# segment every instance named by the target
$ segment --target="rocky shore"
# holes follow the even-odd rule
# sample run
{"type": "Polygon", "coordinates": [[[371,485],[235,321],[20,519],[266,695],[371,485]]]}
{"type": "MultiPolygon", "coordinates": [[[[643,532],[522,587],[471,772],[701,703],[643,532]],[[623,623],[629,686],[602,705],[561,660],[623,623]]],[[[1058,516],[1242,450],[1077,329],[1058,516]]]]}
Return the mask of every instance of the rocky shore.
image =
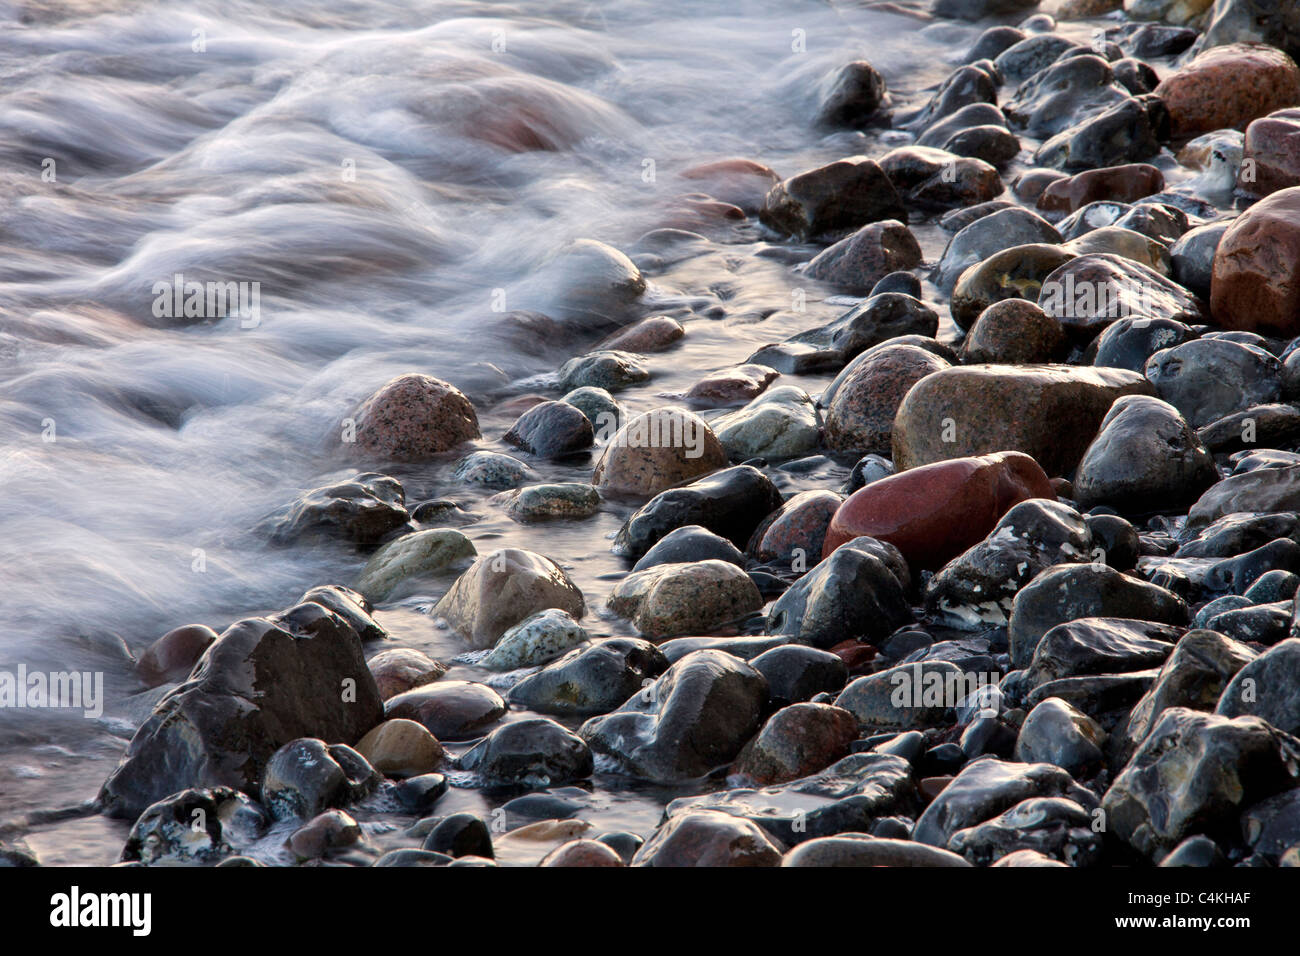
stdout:
{"type": "MultiPolygon", "coordinates": [[[[1300,866],[1300,66],[1300,12],[1254,0],[1067,0],[1053,17],[1020,0],[940,0],[917,16],[988,25],[938,88],[902,96],[865,57],[822,79],[817,124],[828,130],[889,130],[894,146],[805,169],[772,171],[758,154],[686,169],[678,220],[623,251],[585,239],[557,256],[574,282],[562,313],[506,312],[486,334],[558,355],[553,374],[522,382],[452,384],[412,366],[344,415],[330,453],[355,474],[307,491],[261,522],[270,560],[287,549],[342,548],[355,555],[353,579],[319,582],[288,607],[215,628],[185,620],[138,655],[140,719],[123,757],[104,783],[94,810],[131,826],[120,860],[129,864],[423,866],[1300,866]],[[655,302],[654,277],[739,223],[761,231],[766,252],[841,314],[771,341],[673,395],[659,392],[655,363],[689,353],[710,317],[655,302]],[[499,515],[565,542],[603,513],[619,515],[618,533],[602,543],[622,566],[598,591],[577,582],[571,554],[495,543],[462,499],[414,493],[430,470],[499,515]],[[609,791],[652,793],[664,810],[652,828],[609,825],[598,811],[609,791]],[[437,628],[451,653],[437,655],[385,622],[395,606],[437,628]]],[[[36,863],[16,831],[0,847],[6,862],[36,863]]]]}

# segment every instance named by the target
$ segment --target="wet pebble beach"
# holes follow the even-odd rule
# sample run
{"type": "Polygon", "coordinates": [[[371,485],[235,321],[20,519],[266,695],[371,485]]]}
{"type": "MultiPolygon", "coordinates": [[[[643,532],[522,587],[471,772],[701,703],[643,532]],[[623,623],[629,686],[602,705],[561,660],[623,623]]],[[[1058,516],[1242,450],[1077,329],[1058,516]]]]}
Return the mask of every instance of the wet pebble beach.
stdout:
{"type": "MultiPolygon", "coordinates": [[[[561,4],[379,8],[377,26],[297,9],[211,26],[204,66],[110,64],[137,49],[148,19],[54,12],[23,29],[22,92],[0,97],[5,163],[62,163],[58,187],[24,185],[3,221],[12,260],[0,280],[0,400],[11,501],[0,512],[9,587],[1,669],[98,674],[101,714],[68,716],[13,680],[0,722],[0,863],[267,866],[551,866],[1300,867],[1300,66],[1300,11],[1260,0],[950,0],[608,6],[604,19],[561,4]],[[120,136],[77,119],[31,75],[64,56],[86,98],[137,123],[120,136]],[[200,283],[256,281],[257,304],[213,317],[191,301],[182,274],[200,283]],[[115,42],[85,50],[77,16],[115,42]]],[[[177,46],[206,22],[196,13],[168,27],[177,46]]]]}

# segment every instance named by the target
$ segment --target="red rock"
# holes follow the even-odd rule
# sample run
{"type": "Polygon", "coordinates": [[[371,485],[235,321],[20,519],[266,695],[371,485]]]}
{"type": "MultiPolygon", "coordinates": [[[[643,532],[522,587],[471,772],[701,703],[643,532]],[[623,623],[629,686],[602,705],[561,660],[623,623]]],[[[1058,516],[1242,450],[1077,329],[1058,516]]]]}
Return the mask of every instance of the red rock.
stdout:
{"type": "Polygon", "coordinates": [[[1235,43],[1208,49],[1160,83],[1155,92],[1168,107],[1174,137],[1185,137],[1224,128],[1243,128],[1252,120],[1286,107],[1300,105],[1300,69],[1288,55],[1279,49],[1262,44],[1235,43]]]}
{"type": "Polygon", "coordinates": [[[1046,188],[1055,182],[1069,178],[1068,174],[1055,169],[1041,168],[1031,168],[1020,174],[1012,183],[1012,192],[1024,203],[1036,202],[1046,188]]]}
{"type": "Polygon", "coordinates": [[[1215,322],[1221,327],[1289,338],[1300,334],[1300,190],[1299,186],[1275,192],[1242,213],[1225,232],[1215,255],[1211,288],[1211,309],[1215,322]]]}
{"type": "Polygon", "coordinates": [[[1056,499],[1048,477],[1030,456],[1017,452],[1001,452],[979,457],[958,458],[915,468],[875,481],[851,495],[838,510],[826,535],[823,558],[854,537],[867,535],[897,546],[912,567],[936,569],[985,537],[1010,508],[1021,501],[1036,497],[1056,499]]]}
{"type": "Polygon", "coordinates": [[[795,703],[776,712],[742,750],[732,767],[731,773],[759,786],[783,783],[821,771],[849,753],[850,746],[858,736],[858,721],[852,713],[837,706],[813,703],[795,703]]]}
{"type": "Polygon", "coordinates": [[[219,636],[212,628],[202,625],[185,625],[169,631],[148,647],[137,660],[136,671],[148,687],[158,686],[166,682],[184,680],[207,648],[219,636]]]}
{"type": "Polygon", "coordinates": [[[1285,109],[1255,120],[1248,126],[1245,134],[1243,160],[1237,180],[1237,187],[1247,195],[1262,197],[1285,188],[1300,186],[1300,109],[1285,109]]]}
{"type": "Polygon", "coordinates": [[[653,316],[642,320],[610,337],[599,345],[598,349],[619,350],[637,353],[648,353],[662,351],[683,337],[686,331],[678,321],[667,316],[653,316]]]}
{"type": "Polygon", "coordinates": [[[539,863],[539,867],[621,867],[626,866],[621,858],[610,846],[595,840],[575,840],[563,844],[550,853],[539,863]]]}
{"type": "Polygon", "coordinates": [[[862,227],[855,233],[824,250],[808,263],[805,273],[808,277],[829,283],[846,290],[864,294],[870,292],[876,283],[890,273],[915,268],[922,263],[922,251],[918,242],[908,227],[897,220],[887,220],[862,227]]]}
{"type": "Polygon", "coordinates": [[[1165,183],[1162,172],[1151,164],[1136,163],[1090,170],[1049,183],[1037,198],[1037,207],[1042,211],[1067,213],[1072,212],[1091,202],[1105,200],[1130,203],[1163,190],[1165,183]]]}
{"type": "Polygon", "coordinates": [[[465,395],[449,383],[427,375],[407,374],[393,379],[380,388],[358,410],[355,416],[357,446],[369,455],[393,461],[419,462],[480,436],[478,421],[473,405],[465,395]]]}
{"type": "Polygon", "coordinates": [[[756,212],[761,206],[768,191],[779,182],[779,178],[768,166],[745,159],[728,159],[691,167],[680,173],[683,178],[698,182],[702,190],[724,202],[733,204],[747,212],[756,212]]]}
{"type": "Polygon", "coordinates": [[[764,520],[751,537],[747,550],[759,562],[781,561],[789,562],[798,558],[797,551],[802,551],[805,563],[804,567],[795,570],[806,570],[819,560],[826,532],[831,519],[844,499],[838,493],[822,490],[813,490],[795,494],[764,520]]]}
{"type": "Polygon", "coordinates": [[[878,654],[878,650],[874,646],[862,643],[855,640],[848,640],[829,648],[830,652],[841,658],[852,674],[866,669],[878,654]]]}
{"type": "Polygon", "coordinates": [[[385,714],[387,719],[402,718],[420,723],[439,741],[455,741],[471,739],[482,735],[484,728],[504,716],[507,710],[504,700],[487,685],[466,681],[443,681],[422,686],[392,698],[386,702],[385,714]]]}
{"type": "Polygon", "coordinates": [[[446,673],[446,666],[413,648],[394,648],[380,652],[369,660],[368,665],[379,689],[381,699],[385,700],[438,679],[446,673]]]}
{"type": "Polygon", "coordinates": [[[767,366],[755,364],[744,364],[720,371],[695,383],[685,394],[685,399],[696,405],[713,406],[746,403],[765,390],[772,381],[779,377],[780,373],[767,366]]]}

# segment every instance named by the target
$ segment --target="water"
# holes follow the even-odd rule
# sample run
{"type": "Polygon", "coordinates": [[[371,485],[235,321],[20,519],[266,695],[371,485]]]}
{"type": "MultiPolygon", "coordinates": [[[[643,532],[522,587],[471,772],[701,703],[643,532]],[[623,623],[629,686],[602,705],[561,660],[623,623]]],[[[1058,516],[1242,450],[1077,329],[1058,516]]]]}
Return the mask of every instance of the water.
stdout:
{"type": "MultiPolygon", "coordinates": [[[[820,85],[844,63],[864,56],[885,74],[898,105],[920,102],[978,31],[844,3],[813,0],[665,0],[387,3],[382,0],[130,4],[84,2],[0,5],[0,165],[4,178],[0,270],[0,668],[102,670],[110,705],[100,721],[56,712],[0,712],[0,820],[92,797],[142,716],[129,657],[172,626],[196,621],[216,626],[288,605],[310,585],[352,582],[365,557],[329,547],[270,550],[250,531],[259,519],[306,489],[364,470],[340,454],[336,429],[364,396],[393,375],[414,370],[446,377],[476,395],[488,450],[515,416],[494,406],[490,391],[554,369],[562,358],[484,334],[497,295],[512,309],[553,309],[576,277],[548,260],[571,239],[590,237],[626,250],[652,228],[684,224],[680,196],[699,188],[677,174],[694,164],[737,155],[763,161],[783,176],[853,152],[880,152],[876,133],[822,133],[811,126],[820,85]],[[155,316],[156,283],[185,280],[257,283],[259,314],[191,325],[155,316]]],[[[743,360],[756,346],[829,319],[844,309],[811,289],[806,313],[791,312],[791,290],[802,284],[749,223],[685,222],[713,239],[679,262],[651,273],[649,300],[687,324],[687,348],[649,359],[653,382],[620,397],[632,412],[655,406],[706,372],[743,360]]],[[[598,609],[622,566],[606,549],[627,510],[613,504],[589,521],[542,527],[517,526],[473,492],[448,484],[445,462],[396,472],[412,500],[451,493],[482,518],[466,529],[481,550],[510,543],[557,557],[598,609]]],[[[93,818],[37,829],[28,839],[49,862],[107,862],[117,857],[121,825],[93,818]]],[[[400,641],[451,657],[457,650],[426,613],[444,582],[379,616],[400,641]]],[[[649,830],[665,797],[612,794],[603,823],[649,830]]],[[[590,466],[536,464],[547,479],[585,480],[590,466]]],[[[918,228],[929,260],[943,248],[933,225],[918,228]]],[[[624,633],[623,623],[597,616],[596,634],[624,633]]]]}

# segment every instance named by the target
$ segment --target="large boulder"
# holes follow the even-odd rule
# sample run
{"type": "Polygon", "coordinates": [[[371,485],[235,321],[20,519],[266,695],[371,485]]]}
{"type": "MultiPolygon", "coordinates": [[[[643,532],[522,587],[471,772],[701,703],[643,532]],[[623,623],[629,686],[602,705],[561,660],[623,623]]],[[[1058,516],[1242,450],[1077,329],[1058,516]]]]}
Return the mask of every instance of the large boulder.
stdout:
{"type": "Polygon", "coordinates": [[[912,387],[898,410],[893,433],[894,463],[901,471],[950,459],[1013,450],[1032,456],[1049,475],[1068,475],[1075,468],[1115,399],[1131,394],[1151,394],[1154,390],[1142,375],[1124,370],[1053,365],[1035,366],[988,366],[955,367],[931,374],[912,387]]]}
{"type": "Polygon", "coordinates": [[[266,762],[277,749],[297,738],[311,737],[334,743],[354,743],[383,718],[383,708],[378,689],[363,656],[361,638],[350,622],[319,604],[307,602],[272,619],[252,618],[233,624],[208,649],[189,679],[166,695],[135,734],[124,756],[102,787],[97,803],[110,816],[134,818],[160,799],[187,788],[232,787],[256,795],[266,762]]]}

